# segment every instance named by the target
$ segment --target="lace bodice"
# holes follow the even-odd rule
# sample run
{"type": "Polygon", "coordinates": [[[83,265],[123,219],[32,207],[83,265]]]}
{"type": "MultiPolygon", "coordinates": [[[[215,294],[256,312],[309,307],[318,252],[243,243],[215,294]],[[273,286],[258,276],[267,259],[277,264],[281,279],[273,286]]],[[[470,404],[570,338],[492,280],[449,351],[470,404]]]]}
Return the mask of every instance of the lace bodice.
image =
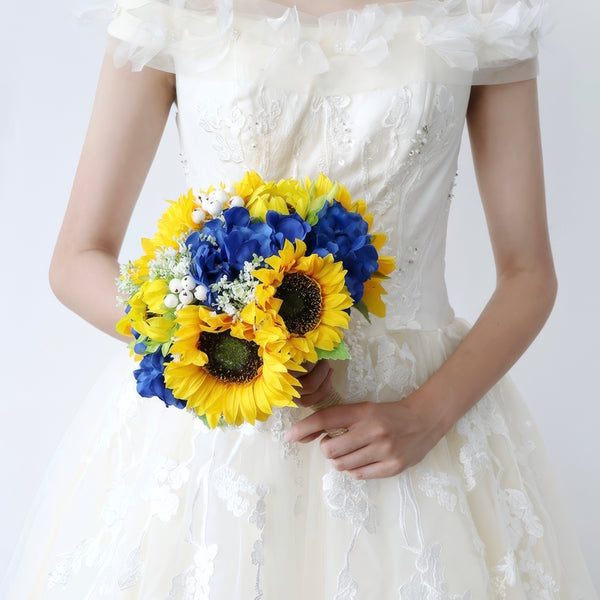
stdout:
{"type": "Polygon", "coordinates": [[[108,30],[117,62],[130,60],[137,69],[147,64],[176,73],[177,121],[181,144],[181,158],[189,186],[202,189],[214,183],[239,181],[247,170],[254,169],[265,179],[316,177],[320,171],[346,185],[354,198],[364,198],[375,216],[374,229],[384,231],[388,237],[385,253],[396,256],[397,267],[386,287],[389,291],[387,317],[377,325],[393,330],[407,327],[433,329],[446,325],[455,317],[448,300],[444,278],[444,250],[449,207],[471,84],[531,78],[538,73],[536,36],[542,5],[534,0],[417,0],[376,4],[315,16],[270,0],[166,1],[120,0],[114,8],[108,30]]]}

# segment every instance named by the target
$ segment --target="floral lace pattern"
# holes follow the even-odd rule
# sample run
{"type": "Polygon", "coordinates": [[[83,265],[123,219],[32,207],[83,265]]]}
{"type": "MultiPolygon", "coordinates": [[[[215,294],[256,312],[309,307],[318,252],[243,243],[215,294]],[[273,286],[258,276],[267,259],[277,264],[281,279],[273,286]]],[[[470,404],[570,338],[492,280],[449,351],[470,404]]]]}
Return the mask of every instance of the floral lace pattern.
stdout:
{"type": "Polygon", "coordinates": [[[173,580],[173,584],[167,600],[209,600],[210,596],[210,583],[214,570],[214,562],[218,552],[218,546],[214,544],[208,546],[202,545],[199,547],[194,557],[194,564],[184,573],[178,576],[173,580]]]}

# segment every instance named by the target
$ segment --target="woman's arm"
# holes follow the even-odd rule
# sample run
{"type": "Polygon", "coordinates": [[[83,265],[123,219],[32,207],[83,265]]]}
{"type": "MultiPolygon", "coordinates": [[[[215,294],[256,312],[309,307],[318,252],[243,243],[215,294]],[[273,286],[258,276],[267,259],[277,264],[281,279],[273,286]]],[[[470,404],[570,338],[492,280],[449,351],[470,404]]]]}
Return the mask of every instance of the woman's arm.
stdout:
{"type": "Polygon", "coordinates": [[[436,394],[447,394],[450,387],[452,400],[443,427],[445,431],[500,379],[519,358],[536,337],[551,313],[557,293],[557,282],[550,245],[547,220],[536,79],[495,86],[477,86],[473,88],[467,114],[467,121],[475,169],[493,250],[497,279],[495,291],[472,329],[451,357],[427,383],[436,394]]]}
{"type": "Polygon", "coordinates": [[[393,475],[420,461],[461,416],[479,400],[511,367],[536,337],[551,312],[556,296],[557,284],[548,234],[536,78],[514,83],[473,87],[467,117],[475,168],[493,249],[497,275],[495,291],[476,322],[454,352],[420,388],[401,401],[379,404],[368,402],[326,409],[297,423],[290,431],[289,440],[310,441],[325,430],[346,427],[350,432],[335,438],[322,438],[322,451],[339,470],[347,471],[356,478],[384,477],[393,475]]]}
{"type": "Polygon", "coordinates": [[[53,292],[63,304],[103,331],[119,339],[127,340],[115,332],[115,324],[123,314],[123,308],[116,305],[117,290],[115,280],[119,274],[118,256],[130,217],[158,147],[175,95],[175,75],[147,67],[138,72],[133,72],[129,63],[118,69],[114,67],[112,55],[107,51],[103,61],[91,117],[63,223],[56,244],[50,266],[49,277],[53,292]]]}

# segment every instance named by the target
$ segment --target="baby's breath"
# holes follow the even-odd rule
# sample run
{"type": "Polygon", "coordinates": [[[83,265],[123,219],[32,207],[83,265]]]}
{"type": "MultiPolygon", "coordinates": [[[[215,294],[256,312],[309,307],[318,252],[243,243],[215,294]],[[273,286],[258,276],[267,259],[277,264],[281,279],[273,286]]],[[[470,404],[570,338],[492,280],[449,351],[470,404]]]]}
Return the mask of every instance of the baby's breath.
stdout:
{"type": "Polygon", "coordinates": [[[116,278],[118,292],[120,294],[117,298],[117,305],[125,305],[131,297],[140,289],[140,285],[133,281],[132,274],[136,269],[136,268],[131,260],[127,263],[120,264],[120,277],[116,278]]]}
{"type": "Polygon", "coordinates": [[[161,279],[168,281],[174,278],[181,278],[188,274],[192,258],[191,253],[185,242],[188,234],[185,234],[176,239],[179,248],[165,247],[156,250],[154,259],[150,260],[148,264],[150,280],[161,279]]]}
{"type": "Polygon", "coordinates": [[[253,271],[261,267],[265,260],[255,254],[252,261],[245,261],[243,269],[234,280],[229,280],[227,276],[223,275],[219,281],[210,285],[211,290],[217,295],[216,302],[219,309],[225,313],[239,318],[241,311],[249,304],[255,300],[255,290],[259,282],[252,274],[253,271]]]}
{"type": "Polygon", "coordinates": [[[207,242],[213,246],[213,247],[218,248],[218,245],[215,237],[204,233],[200,233],[199,236],[200,241],[207,242]]]}

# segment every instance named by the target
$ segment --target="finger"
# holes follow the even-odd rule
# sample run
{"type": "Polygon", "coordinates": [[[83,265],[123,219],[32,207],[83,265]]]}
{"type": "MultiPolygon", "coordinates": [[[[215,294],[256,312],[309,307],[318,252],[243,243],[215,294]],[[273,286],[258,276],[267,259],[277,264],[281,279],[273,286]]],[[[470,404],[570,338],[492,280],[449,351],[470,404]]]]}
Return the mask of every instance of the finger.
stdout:
{"type": "Polygon", "coordinates": [[[299,440],[303,443],[307,443],[313,441],[321,436],[323,432],[317,432],[315,433],[310,435],[301,440],[299,440]]]}
{"type": "Polygon", "coordinates": [[[376,462],[346,471],[350,476],[357,480],[358,480],[393,477],[405,470],[399,466],[398,461],[385,461],[381,462],[376,462]]]}
{"type": "Polygon", "coordinates": [[[327,376],[330,368],[329,361],[325,359],[318,361],[313,369],[308,373],[297,378],[301,385],[300,392],[301,396],[311,394],[318,390],[323,381],[327,376]]]}
{"type": "Polygon", "coordinates": [[[350,430],[356,418],[356,411],[355,406],[345,405],[338,405],[321,410],[295,423],[285,435],[285,441],[289,442],[296,441],[303,441],[308,437],[315,433],[322,433],[329,429],[344,428],[350,430]]]}
{"type": "Polygon", "coordinates": [[[352,431],[348,430],[346,433],[333,437],[324,436],[320,443],[320,448],[324,456],[329,459],[334,459],[349,454],[366,446],[373,441],[367,437],[360,427],[356,426],[352,431]]]}
{"type": "Polygon", "coordinates": [[[331,460],[332,463],[335,469],[339,471],[351,471],[369,465],[378,461],[379,457],[376,446],[373,444],[369,444],[354,451],[331,460]]]}
{"type": "Polygon", "coordinates": [[[330,392],[332,388],[332,383],[333,369],[329,369],[328,373],[318,389],[315,392],[307,394],[302,394],[295,402],[300,405],[305,407],[314,405],[324,399],[330,392]]]}

